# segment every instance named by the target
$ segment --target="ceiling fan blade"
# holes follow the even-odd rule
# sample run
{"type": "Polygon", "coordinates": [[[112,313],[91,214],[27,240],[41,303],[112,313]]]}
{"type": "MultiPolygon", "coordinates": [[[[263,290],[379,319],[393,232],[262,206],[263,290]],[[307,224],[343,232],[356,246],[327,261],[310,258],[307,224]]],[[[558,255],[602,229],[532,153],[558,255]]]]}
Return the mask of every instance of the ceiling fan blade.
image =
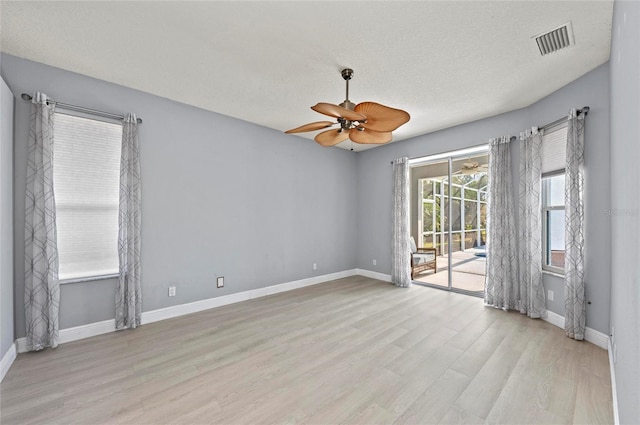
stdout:
{"type": "Polygon", "coordinates": [[[373,102],[364,102],[357,105],[353,110],[366,116],[366,123],[360,124],[367,129],[382,132],[388,132],[393,131],[410,120],[410,115],[405,111],[389,107],[373,102]]]}
{"type": "Polygon", "coordinates": [[[314,140],[319,144],[326,147],[330,147],[335,145],[348,139],[349,137],[349,133],[340,129],[332,129],[320,133],[315,136],[314,140]]]}
{"type": "Polygon", "coordinates": [[[368,118],[361,114],[337,105],[332,104],[328,103],[319,103],[311,107],[311,109],[322,114],[333,117],[338,118],[343,118],[350,121],[362,121],[368,118]]]}
{"type": "Polygon", "coordinates": [[[325,128],[331,127],[332,125],[337,124],[335,122],[325,121],[318,121],[320,122],[315,122],[303,125],[299,127],[289,130],[284,132],[288,134],[296,133],[313,131],[318,130],[325,128]]]}
{"type": "Polygon", "coordinates": [[[358,128],[354,128],[349,131],[349,139],[356,143],[363,144],[382,144],[390,142],[392,139],[392,132],[379,132],[366,129],[362,130],[358,130],[358,128]]]}

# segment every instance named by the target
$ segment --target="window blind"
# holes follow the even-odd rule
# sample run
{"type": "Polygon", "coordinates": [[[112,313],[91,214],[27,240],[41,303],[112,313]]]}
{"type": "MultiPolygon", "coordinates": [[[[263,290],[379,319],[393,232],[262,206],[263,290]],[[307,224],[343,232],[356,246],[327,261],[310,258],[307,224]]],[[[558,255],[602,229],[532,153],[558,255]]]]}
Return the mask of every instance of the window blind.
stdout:
{"type": "Polygon", "coordinates": [[[557,126],[546,131],[543,136],[541,153],[542,167],[542,172],[543,174],[565,169],[566,158],[567,124],[565,123],[560,126],[557,126]]]}
{"type": "Polygon", "coordinates": [[[118,273],[119,266],[117,246],[118,230],[119,182],[120,157],[122,125],[64,114],[55,113],[54,150],[54,191],[56,207],[56,216],[60,280],[74,279],[118,273]]]}

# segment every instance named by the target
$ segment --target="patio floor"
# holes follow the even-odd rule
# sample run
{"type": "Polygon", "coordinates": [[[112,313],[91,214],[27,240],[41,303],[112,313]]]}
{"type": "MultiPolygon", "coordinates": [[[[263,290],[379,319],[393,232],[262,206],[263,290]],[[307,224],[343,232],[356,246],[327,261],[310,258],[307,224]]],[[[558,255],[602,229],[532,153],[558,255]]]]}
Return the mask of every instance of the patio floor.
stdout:
{"type": "MultiPolygon", "coordinates": [[[[469,249],[464,251],[460,251],[452,253],[452,284],[453,288],[476,292],[483,292],[484,288],[486,264],[486,257],[475,255],[484,252],[484,250],[476,249],[469,249]]],[[[448,287],[448,273],[447,269],[448,261],[448,255],[437,257],[437,273],[430,271],[415,276],[414,281],[426,283],[438,286],[448,287]]]]}

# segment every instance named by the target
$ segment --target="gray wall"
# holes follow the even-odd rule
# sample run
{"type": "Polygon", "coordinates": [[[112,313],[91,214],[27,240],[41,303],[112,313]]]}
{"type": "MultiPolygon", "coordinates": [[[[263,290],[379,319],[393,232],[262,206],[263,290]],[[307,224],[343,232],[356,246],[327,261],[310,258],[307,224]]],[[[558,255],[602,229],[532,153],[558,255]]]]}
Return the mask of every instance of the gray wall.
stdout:
{"type": "MultiPolygon", "coordinates": [[[[611,260],[609,253],[611,248],[610,217],[607,213],[610,203],[610,170],[609,159],[610,155],[609,98],[609,66],[605,64],[533,105],[528,109],[533,123],[540,125],[552,121],[568,113],[570,107],[590,106],[590,111],[585,122],[585,265],[586,297],[591,304],[587,305],[587,326],[608,335],[609,323],[611,260]]],[[[564,283],[563,279],[545,273],[544,278],[545,288],[553,290],[555,295],[554,301],[548,301],[549,310],[564,316],[564,283]]]]}
{"type": "Polygon", "coordinates": [[[610,68],[611,102],[611,223],[612,240],[611,247],[612,274],[611,303],[611,330],[615,356],[615,370],[620,423],[635,424],[640,423],[640,166],[640,79],[640,2],[616,1],[614,7],[610,68]]]}
{"type": "Polygon", "coordinates": [[[13,169],[13,119],[14,97],[2,78],[0,85],[0,254],[0,359],[4,356],[14,342],[13,275],[13,169]]]}
{"type": "MultiPolygon", "coordinates": [[[[607,253],[612,249],[609,228],[609,217],[606,213],[609,203],[609,82],[608,65],[604,64],[530,107],[455,127],[359,153],[358,160],[358,234],[359,247],[356,267],[389,274],[391,269],[391,221],[392,199],[391,193],[392,177],[391,160],[401,156],[420,157],[486,143],[491,138],[507,134],[516,135],[521,131],[534,125],[542,126],[567,114],[570,108],[588,105],[592,108],[586,123],[585,171],[586,269],[587,295],[592,304],[587,307],[587,326],[607,334],[609,327],[610,259],[607,253]],[[377,259],[377,266],[372,266],[372,259],[377,259]]],[[[562,280],[545,274],[544,283],[546,288],[554,290],[555,302],[547,301],[547,309],[564,316],[562,280]]],[[[513,142],[512,147],[514,193],[518,187],[518,174],[519,142],[513,142]]]]}
{"type": "MultiPolygon", "coordinates": [[[[356,232],[356,154],[340,149],[325,149],[311,141],[127,88],[7,55],[2,55],[2,74],[14,93],[43,91],[55,99],[100,110],[119,112],[133,111],[145,120],[140,128],[142,183],[142,282],[144,311],[205,299],[353,268],[357,249],[356,232]],[[216,289],[215,277],[225,275],[225,288],[216,289]],[[169,298],[166,291],[171,284],[177,286],[177,296],[169,298]],[[318,270],[312,271],[313,262],[318,263],[318,270]]],[[[115,281],[63,285],[61,293],[60,326],[64,328],[114,318],[115,281]]],[[[14,209],[16,234],[20,236],[24,225],[24,198],[29,104],[19,99],[16,104],[15,136],[14,209]]],[[[24,282],[24,238],[15,238],[16,287],[16,337],[24,336],[24,313],[21,300],[24,282]]]]}
{"type": "MultiPolygon", "coordinates": [[[[134,111],[145,120],[141,127],[143,188],[143,245],[142,260],[144,311],[357,267],[385,273],[390,273],[391,171],[390,160],[400,156],[419,157],[485,143],[489,138],[507,134],[515,135],[527,127],[544,124],[566,114],[570,107],[591,106],[586,131],[587,294],[592,304],[587,308],[587,326],[608,333],[611,261],[610,219],[606,213],[609,202],[609,65],[602,66],[528,108],[515,111],[356,154],[338,149],[324,149],[309,141],[285,135],[269,129],[112,84],[2,54],[2,74],[15,93],[42,91],[62,100],[108,111],[134,111]],[[215,276],[225,275],[226,288],[215,289],[215,276]],[[167,286],[177,285],[177,297],[167,298],[167,286]],[[310,269],[314,261],[320,266],[316,272],[310,269]]],[[[63,285],[61,301],[61,329],[113,318],[114,280],[87,283],[63,285]]],[[[20,235],[23,230],[26,141],[28,126],[29,104],[20,100],[16,104],[14,195],[15,231],[20,235]]],[[[23,287],[23,239],[17,237],[14,246],[16,254],[16,337],[24,336],[24,315],[21,298],[23,287]]],[[[556,292],[556,301],[547,303],[548,310],[563,315],[562,281],[545,274],[545,286],[556,292]]],[[[519,145],[515,142],[511,151],[516,165],[518,159],[519,145]]],[[[513,171],[516,192],[518,168],[513,171]]]]}

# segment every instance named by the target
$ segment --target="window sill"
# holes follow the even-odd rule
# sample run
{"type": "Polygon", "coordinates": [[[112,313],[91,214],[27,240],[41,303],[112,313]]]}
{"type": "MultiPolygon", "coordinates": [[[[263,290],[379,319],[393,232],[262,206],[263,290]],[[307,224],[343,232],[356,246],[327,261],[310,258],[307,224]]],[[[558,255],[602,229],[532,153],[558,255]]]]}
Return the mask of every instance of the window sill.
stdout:
{"type": "Polygon", "coordinates": [[[69,284],[89,282],[96,281],[118,278],[120,274],[114,273],[116,274],[103,275],[97,276],[93,276],[74,278],[59,280],[59,284],[69,284]]]}
{"type": "Polygon", "coordinates": [[[542,272],[544,274],[550,275],[556,277],[564,279],[565,277],[565,275],[564,274],[543,269],[542,272]]]}

